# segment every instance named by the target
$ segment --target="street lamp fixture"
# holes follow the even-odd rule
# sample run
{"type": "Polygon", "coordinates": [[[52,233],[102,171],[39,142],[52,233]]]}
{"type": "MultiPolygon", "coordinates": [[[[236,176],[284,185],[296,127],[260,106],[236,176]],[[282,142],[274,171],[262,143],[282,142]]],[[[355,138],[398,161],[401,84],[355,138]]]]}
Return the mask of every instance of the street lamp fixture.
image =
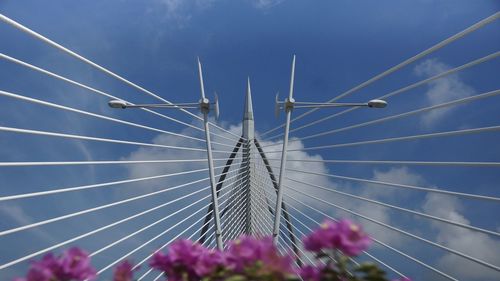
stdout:
{"type": "Polygon", "coordinates": [[[275,100],[275,115],[278,116],[281,109],[290,110],[296,108],[320,108],[343,107],[360,107],[365,106],[371,108],[385,108],[388,104],[385,100],[375,99],[371,100],[365,103],[328,103],[312,102],[296,102],[293,98],[289,99],[288,98],[283,101],[279,101],[278,96],[280,94],[277,94],[275,100]]]}
{"type": "Polygon", "coordinates": [[[189,109],[199,109],[203,112],[205,110],[211,111],[212,110],[214,111],[216,119],[220,118],[219,117],[219,106],[218,97],[216,93],[214,96],[215,101],[211,103],[207,98],[203,98],[197,103],[173,103],[151,104],[134,104],[121,100],[112,100],[108,102],[109,107],[118,109],[137,108],[166,108],[189,109]]]}

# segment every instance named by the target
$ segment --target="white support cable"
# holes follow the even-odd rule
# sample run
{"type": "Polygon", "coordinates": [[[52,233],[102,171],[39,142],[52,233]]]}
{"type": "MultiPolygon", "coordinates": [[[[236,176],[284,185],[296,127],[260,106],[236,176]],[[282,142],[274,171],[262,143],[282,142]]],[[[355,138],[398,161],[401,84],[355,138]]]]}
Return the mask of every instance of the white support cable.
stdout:
{"type": "MultiPolygon", "coordinates": [[[[192,224],[180,233],[175,236],[175,237],[171,239],[145,258],[143,259],[132,268],[134,269],[138,268],[142,263],[143,263],[149,259],[156,253],[158,252],[177,239],[187,231],[193,227],[203,219],[204,219],[204,215],[198,220],[192,224]]],[[[121,260],[122,260],[128,256],[130,255],[128,254],[119,259],[119,260],[115,261],[115,264],[121,260]]],[[[179,225],[189,218],[186,218],[182,221],[177,223],[176,225],[179,225]]],[[[205,208],[201,208],[193,214],[190,217],[202,210],[205,208]]],[[[159,237],[164,234],[162,233],[150,241],[154,241],[157,237],[159,237]]],[[[198,233],[195,230],[194,234],[198,233]]],[[[142,278],[146,277],[144,275],[142,278]]],[[[150,243],[149,241],[146,243],[150,243]]],[[[149,272],[152,271],[151,269],[149,272]]]]}
{"type": "MultiPolygon", "coordinates": [[[[20,199],[34,197],[63,193],[68,192],[78,191],[96,188],[107,187],[115,185],[125,184],[143,181],[170,177],[174,176],[183,175],[206,171],[209,169],[205,168],[204,169],[200,169],[182,172],[172,173],[146,177],[115,181],[101,183],[95,184],[78,186],[63,188],[56,188],[43,191],[11,195],[0,197],[0,202],[3,201],[20,199]]],[[[218,169],[219,169],[225,166],[219,166],[218,169]]]]}
{"type": "Polygon", "coordinates": [[[178,185],[153,192],[129,198],[91,208],[76,212],[45,220],[14,228],[0,231],[0,236],[2,236],[18,232],[24,230],[54,222],[59,221],[81,215],[93,212],[107,208],[115,206],[133,201],[147,197],[166,192],[178,189],[180,188],[207,180],[208,178],[201,179],[178,185]]]}
{"type": "Polygon", "coordinates": [[[78,236],[72,238],[44,249],[38,251],[17,259],[9,262],[0,266],[0,270],[7,268],[11,266],[30,259],[37,256],[53,250],[68,244],[79,240],[92,235],[120,224],[131,220],[135,218],[139,217],[156,210],[169,205],[185,198],[209,188],[209,186],[207,186],[195,192],[161,204],[154,207],[133,215],[120,220],[114,222],[78,236]]]}
{"type": "MultiPolygon", "coordinates": [[[[500,56],[500,51],[481,58],[443,72],[428,78],[409,85],[379,97],[375,99],[386,99],[408,91],[433,81],[458,72],[481,63],[494,59],[500,56]]],[[[379,119],[379,121],[370,121],[375,123],[384,122],[390,120],[404,117],[438,108],[456,105],[456,104],[468,102],[484,98],[498,94],[492,93],[490,91],[489,95],[480,95],[445,103],[400,114],[379,119]]],[[[339,112],[316,120],[290,130],[291,133],[316,125],[325,121],[359,109],[361,107],[352,107],[339,112]]],[[[338,129],[330,132],[320,133],[301,138],[302,140],[314,138],[320,136],[343,131],[371,124],[364,124],[360,126],[356,125],[338,129]]],[[[274,139],[282,135],[278,134],[274,136],[266,138],[268,140],[274,139]]],[[[279,144],[279,142],[276,144],[268,145],[271,146],[279,144]]],[[[291,141],[298,141],[295,139],[291,141]]]]}
{"type": "MultiPolygon", "coordinates": [[[[264,210],[272,210],[274,214],[275,211],[271,205],[268,201],[261,201],[260,203],[260,207],[264,210]]],[[[268,195],[265,190],[261,189],[259,189],[256,185],[255,190],[255,191],[259,193],[263,198],[267,198],[267,194],[268,195]]],[[[263,218],[263,222],[264,221],[270,226],[272,226],[270,222],[265,218],[263,218]]],[[[273,233],[271,232],[273,231],[269,232],[270,235],[273,233]]],[[[259,203],[259,200],[257,200],[257,203],[259,203]]],[[[271,227],[271,231],[272,229],[271,227]]]]}
{"type": "MultiPolygon", "coordinates": [[[[207,237],[207,239],[201,244],[204,246],[208,248],[212,248],[210,246],[211,242],[213,242],[212,237],[213,239],[215,231],[214,233],[212,230],[214,227],[214,225],[210,225],[212,226],[209,226],[208,231],[212,233],[207,237]]],[[[200,237],[195,241],[199,242],[199,241],[201,237],[200,237]]],[[[209,224],[210,224],[210,221],[206,223],[209,224]]],[[[202,227],[206,225],[204,223],[204,225],[202,227]]]]}
{"type": "MultiPolygon", "coordinates": [[[[133,236],[144,231],[165,220],[170,218],[179,213],[203,201],[204,200],[209,198],[209,195],[206,196],[201,198],[194,202],[193,202],[186,206],[173,212],[166,216],[144,227],[142,227],[138,230],[121,238],[121,239],[115,241],[96,251],[92,252],[89,256],[91,257],[100,253],[103,251],[108,249],[114,246],[123,241],[128,239],[133,236]]],[[[207,190],[209,188],[204,188],[188,195],[191,196],[196,193],[207,190]]],[[[208,207],[208,204],[202,207],[203,208],[208,207]]],[[[179,201],[176,198],[175,201],[179,201]]]]}
{"type": "MultiPolygon", "coordinates": [[[[175,215],[196,205],[201,202],[209,198],[209,195],[206,196],[201,198],[192,203],[189,204],[179,209],[174,212],[170,213],[166,216],[161,219],[154,222],[140,229],[121,238],[89,254],[90,257],[94,256],[120,243],[134,236],[139,233],[152,227],[165,220],[170,218],[175,215]]],[[[210,206],[208,205],[210,204],[205,204],[205,205],[200,208],[203,208],[210,206]]]]}
{"type": "MultiPolygon", "coordinates": [[[[296,245],[297,248],[302,254],[310,263],[311,264],[315,264],[315,262],[310,259],[309,255],[303,251],[299,245],[296,245]]],[[[311,232],[313,231],[312,229],[299,220],[290,212],[289,214],[294,220],[298,222],[306,228],[311,232]]],[[[304,237],[307,235],[303,232],[296,226],[292,224],[292,227],[304,237]]],[[[292,234],[296,240],[297,241],[301,241],[301,240],[296,234],[292,232],[292,234]]],[[[294,209],[297,210],[297,209],[289,204],[288,206],[290,206],[294,209]]],[[[321,224],[315,221],[313,221],[319,225],[321,224]]],[[[354,261],[356,260],[354,260],[350,258],[350,260],[354,261]]]]}
{"type": "MultiPolygon", "coordinates": [[[[137,279],[137,281],[140,281],[144,279],[149,273],[153,271],[153,268],[151,268],[148,270],[137,279]]],[[[212,233],[205,241],[202,245],[206,247],[208,247],[204,244],[206,243],[214,236],[215,232],[212,232],[212,233]]],[[[194,231],[187,239],[189,239],[191,240],[193,236],[198,232],[194,231]]],[[[201,226],[202,228],[211,223],[211,221],[208,221],[201,226]]],[[[214,225],[210,225],[212,226],[209,226],[208,231],[211,231],[214,227],[214,225]]],[[[199,242],[200,238],[201,240],[201,235],[196,241],[194,242],[199,242]]],[[[208,213],[212,213],[212,211],[211,211],[208,213]]],[[[160,275],[161,276],[163,273],[160,274],[160,275]]]]}
{"type": "Polygon", "coordinates": [[[229,221],[229,225],[231,226],[231,230],[228,233],[226,241],[228,240],[232,240],[236,237],[235,236],[242,233],[241,230],[244,228],[245,224],[245,220],[241,218],[245,211],[244,204],[243,200],[247,199],[244,196],[245,193],[243,189],[242,189],[234,206],[237,206],[233,212],[232,210],[232,215],[229,221]]]}
{"type": "MultiPolygon", "coordinates": [[[[227,210],[231,211],[230,215],[226,215],[225,218],[229,217],[230,222],[232,217],[233,218],[234,218],[234,214],[233,209],[239,210],[239,205],[237,205],[242,199],[241,200],[243,193],[244,195],[244,189],[241,187],[247,184],[249,179],[248,176],[249,171],[244,171],[242,178],[239,179],[241,183],[238,187],[238,188],[233,189],[232,192],[233,194],[237,194],[236,199],[234,202],[230,202],[228,203],[232,205],[226,205],[227,210]],[[236,206],[238,207],[233,207],[236,206]],[[229,208],[232,207],[234,208],[229,208]]],[[[227,221],[228,219],[224,220],[227,221]]]]}
{"type": "MultiPolygon", "coordinates": [[[[224,237],[223,237],[226,241],[230,237],[232,233],[231,232],[235,230],[234,226],[235,218],[234,214],[234,210],[232,210],[226,209],[226,212],[224,217],[223,226],[224,233],[224,237]],[[231,227],[229,230],[227,227],[229,224],[231,227]]],[[[230,200],[227,201],[227,204],[232,204],[230,205],[226,205],[229,206],[237,206],[238,209],[239,207],[239,203],[242,199],[242,193],[241,189],[240,189],[244,182],[240,182],[237,186],[231,189],[230,196],[230,200]]]]}
{"type": "MultiPolygon", "coordinates": [[[[311,135],[301,138],[301,140],[305,140],[332,134],[349,130],[363,127],[375,124],[379,124],[388,121],[395,120],[401,118],[434,110],[439,109],[445,108],[451,106],[458,105],[486,98],[495,96],[500,94],[500,90],[495,90],[480,94],[451,101],[414,110],[394,115],[381,118],[374,120],[361,123],[329,131],[311,135]]],[[[500,55],[500,52],[496,52],[497,56],[500,55]]]]}
{"type": "Polygon", "coordinates": [[[296,169],[289,168],[288,170],[296,172],[313,174],[315,175],[324,176],[337,179],[344,180],[359,182],[375,184],[379,186],[387,186],[408,189],[443,194],[471,199],[487,200],[491,201],[500,202],[500,198],[496,197],[480,195],[458,192],[456,192],[438,188],[439,187],[429,188],[416,186],[412,185],[393,183],[386,182],[359,178],[342,176],[324,173],[320,173],[300,170],[296,169]]]}
{"type": "Polygon", "coordinates": [[[183,184],[169,188],[163,189],[158,191],[137,196],[107,204],[101,205],[97,207],[91,208],[76,212],[41,221],[6,230],[0,231],[0,236],[2,236],[14,233],[28,229],[59,221],[81,215],[107,208],[126,203],[154,195],[173,190],[192,184],[205,181],[209,178],[205,178],[203,179],[194,181],[183,184]]]}
{"type": "MultiPolygon", "coordinates": [[[[482,162],[460,161],[409,161],[387,160],[342,160],[320,159],[288,159],[287,162],[310,162],[319,163],[342,164],[373,164],[377,165],[381,164],[386,165],[406,165],[429,166],[454,166],[477,167],[500,167],[500,162],[482,162]]],[[[268,160],[280,160],[277,158],[268,158],[268,160]]]]}
{"type": "MultiPolygon", "coordinates": [[[[241,178],[235,178],[232,183],[229,183],[233,185],[233,187],[232,189],[227,191],[227,193],[230,193],[230,197],[232,198],[237,194],[238,196],[236,197],[239,197],[239,195],[238,191],[235,192],[235,190],[238,190],[244,185],[244,181],[241,180],[241,178]]],[[[227,220],[226,221],[225,217],[221,217],[222,228],[224,228],[225,225],[227,220]]],[[[224,209],[228,208],[229,204],[233,204],[232,203],[231,201],[226,201],[226,203],[224,207],[224,209]]],[[[243,176],[245,176],[246,172],[241,174],[243,176]]],[[[227,185],[227,181],[223,181],[225,182],[223,183],[227,185]]],[[[221,202],[221,209],[223,205],[221,202]]]]}
{"type": "Polygon", "coordinates": [[[497,237],[500,237],[500,233],[494,231],[481,228],[446,219],[432,215],[401,207],[386,203],[345,192],[310,183],[287,177],[290,180],[302,184],[337,194],[367,202],[377,205],[396,210],[408,213],[429,219],[452,225],[457,227],[461,227],[468,230],[482,233],[497,237]]]}
{"type": "MultiPolygon", "coordinates": [[[[332,99],[326,102],[331,103],[336,101],[341,98],[345,97],[359,90],[364,88],[369,85],[410,64],[425,56],[434,52],[478,29],[486,25],[495,21],[500,18],[500,12],[496,12],[496,13],[472,25],[465,29],[442,41],[427,49],[389,69],[356,86],[332,99]]],[[[312,109],[294,118],[291,122],[294,122],[308,115],[317,110],[318,109],[312,109]]],[[[262,137],[284,126],[284,124],[276,127],[261,134],[261,138],[262,137]]]]}
{"type": "MultiPolygon", "coordinates": [[[[382,261],[365,250],[363,250],[363,254],[367,255],[370,258],[374,260],[378,263],[381,264],[390,270],[398,275],[403,278],[407,278],[407,276],[403,274],[391,266],[382,261]]],[[[296,208],[291,204],[289,206],[302,215],[317,225],[321,225],[322,224],[318,222],[303,212],[296,208]]],[[[307,229],[312,232],[313,231],[310,227],[305,224],[300,220],[296,218],[294,219],[307,229]]],[[[301,203],[296,199],[290,195],[287,194],[286,196],[295,201],[301,203]]],[[[304,235],[298,228],[294,226],[296,230],[300,232],[304,235]]],[[[290,216],[294,217],[291,213],[290,216]]],[[[354,261],[351,257],[350,260],[354,261]]]]}
{"type": "MultiPolygon", "coordinates": [[[[25,129],[12,127],[8,127],[0,126],[0,131],[24,134],[40,135],[45,136],[58,137],[72,139],[92,141],[122,144],[161,148],[174,149],[188,151],[195,151],[202,152],[206,149],[189,147],[175,146],[164,145],[158,144],[130,141],[105,138],[94,137],[82,135],[69,134],[61,133],[46,131],[25,129]]],[[[213,152],[220,153],[227,153],[230,151],[213,150],[213,152]]]]}
{"type": "MultiPolygon", "coordinates": [[[[133,127],[145,129],[151,131],[168,134],[174,136],[186,138],[203,142],[205,142],[205,140],[198,138],[176,133],[144,125],[115,118],[91,112],[57,104],[38,99],[28,97],[17,94],[10,92],[0,90],[0,95],[32,103],[63,110],[84,115],[94,117],[99,119],[127,125],[133,127]]],[[[213,143],[215,144],[228,147],[233,147],[234,145],[225,144],[219,143],[213,143]]]]}
{"type": "MultiPolygon", "coordinates": [[[[239,203],[241,199],[240,199],[242,192],[243,191],[237,191],[242,189],[239,189],[246,184],[246,181],[234,181],[230,186],[232,186],[231,191],[238,190],[235,192],[230,192],[232,193],[226,192],[226,193],[222,195],[224,196],[228,194],[229,194],[229,200],[225,200],[225,201],[221,203],[221,205],[225,203],[227,204],[231,201],[235,201],[235,204],[239,203]]],[[[230,222],[229,220],[224,220],[223,223],[223,230],[225,230],[226,224],[230,222]]],[[[245,175],[248,171],[241,171],[239,174],[240,177],[245,175]]],[[[220,199],[222,196],[219,196],[220,199]]]]}
{"type": "MultiPolygon", "coordinates": [[[[148,95],[168,104],[172,104],[171,102],[134,83],[111,71],[88,59],[65,47],[36,32],[21,24],[9,18],[2,14],[0,14],[0,20],[40,40],[45,43],[54,47],[66,53],[91,66],[105,73],[110,76],[115,78],[136,89],[148,95]]],[[[196,120],[202,120],[200,117],[180,107],[179,110],[187,114],[196,120]]],[[[223,128],[211,123],[211,125],[239,139],[239,136],[223,128]]]]}
{"type": "MultiPolygon", "coordinates": [[[[293,241],[289,236],[285,234],[281,228],[280,229],[281,237],[283,241],[287,247],[296,258],[301,259],[300,255],[294,251],[294,250],[291,245],[290,245],[284,240],[283,236],[286,237],[289,242],[290,243],[300,251],[303,256],[307,259],[308,259],[311,264],[315,264],[314,263],[309,257],[306,253],[304,253],[300,247],[295,243],[293,241]]],[[[271,231],[270,233],[272,233],[272,225],[267,221],[265,220],[261,220],[261,217],[257,217],[257,220],[265,227],[266,227],[267,231],[271,231]]],[[[265,210],[272,206],[267,202],[261,202],[259,206],[265,210]],[[267,205],[268,206],[264,206],[263,204],[267,205]]],[[[298,241],[300,241],[296,235],[292,232],[290,232],[295,238],[298,241]]],[[[283,221],[280,223],[284,226],[285,226],[283,221]]]]}
{"type": "MultiPolygon", "coordinates": [[[[122,100],[132,105],[136,105],[133,103],[128,101],[91,87],[81,83],[75,81],[63,76],[57,74],[36,66],[1,53],[0,54],[0,58],[2,58],[17,64],[28,68],[60,80],[64,81],[71,84],[85,89],[91,91],[95,93],[109,98],[114,99],[122,100]]],[[[202,132],[202,128],[197,127],[179,120],[146,108],[140,108],[143,110],[166,119],[183,125],[202,132]]]]}
{"type": "MultiPolygon", "coordinates": [[[[416,135],[396,137],[381,139],[361,141],[355,142],[326,145],[310,147],[306,147],[301,149],[289,149],[288,152],[299,151],[319,150],[323,149],[344,147],[348,147],[362,145],[373,144],[388,143],[398,141],[403,141],[423,139],[429,138],[455,136],[469,134],[474,134],[488,132],[494,132],[500,130],[500,125],[493,126],[458,130],[456,130],[416,135]]],[[[266,154],[275,153],[281,153],[281,150],[274,151],[267,151],[266,154]]]]}
{"type": "MultiPolygon", "coordinates": [[[[222,223],[223,235],[224,235],[223,239],[227,240],[227,239],[230,235],[230,231],[231,230],[227,229],[227,225],[234,221],[234,211],[228,206],[237,206],[237,204],[241,201],[242,193],[241,188],[244,184],[244,182],[240,181],[238,185],[234,188],[232,188],[229,196],[230,196],[231,200],[227,200],[226,207],[225,206],[226,212],[224,217],[221,217],[224,219],[222,223]]],[[[234,226],[230,229],[234,230],[234,226]]]]}
{"type": "MultiPolygon", "coordinates": [[[[385,263],[379,259],[368,252],[367,251],[363,251],[363,253],[377,262],[383,265],[387,268],[402,277],[406,277],[406,276],[391,266],[385,263]]],[[[310,220],[318,224],[318,225],[320,224],[306,214],[302,212],[293,206],[292,204],[287,205],[291,207],[295,210],[310,220]]],[[[309,231],[313,230],[306,225],[300,220],[294,217],[292,213],[288,213],[292,217],[296,219],[294,220],[305,226],[309,231]]],[[[290,195],[287,194],[286,196],[294,200],[294,201],[298,201],[290,195]]],[[[356,263],[355,259],[349,258],[352,262],[356,263]]],[[[293,227],[297,230],[299,229],[292,224],[292,228],[293,227]]],[[[304,235],[300,230],[298,231],[300,232],[304,235]]]]}
{"type": "MultiPolygon", "coordinates": [[[[134,249],[106,266],[97,271],[96,275],[98,275],[110,268],[127,257],[141,249],[152,242],[165,234],[169,232],[197,214],[201,212],[205,208],[199,208],[198,210],[187,216],[178,222],[168,228],[159,234],[134,249]]],[[[205,217],[203,216],[194,223],[181,232],[182,234],[193,227],[205,217]]],[[[144,260],[134,266],[136,268],[145,261],[144,260]]],[[[166,245],[170,244],[174,240],[178,238],[176,237],[175,239],[171,239],[166,245]]],[[[210,205],[208,204],[205,206],[207,207],[210,205]]]]}
{"type": "MultiPolygon", "coordinates": [[[[228,231],[227,236],[225,239],[226,242],[229,241],[233,240],[242,233],[244,232],[245,224],[245,220],[242,220],[234,218],[234,219],[230,220],[235,224],[231,225],[231,229],[228,231]]],[[[227,247],[227,244],[224,246],[227,247]]],[[[244,211],[244,209],[241,210],[244,211]]]]}
{"type": "MultiPolygon", "coordinates": [[[[151,268],[147,270],[144,274],[139,277],[136,281],[140,281],[144,279],[148,274],[149,276],[149,273],[153,271],[153,268],[151,268]]],[[[210,231],[213,227],[213,225],[209,227],[209,229],[210,231]]],[[[192,237],[194,233],[195,235],[196,233],[195,231],[190,237],[192,237]]],[[[196,242],[198,242],[201,237],[197,239],[196,242]]],[[[159,276],[161,276],[164,274],[162,273],[161,272],[159,276]]],[[[154,279],[155,280],[157,280],[158,277],[154,279]]],[[[206,247],[203,243],[202,245],[206,247]]],[[[205,223],[202,227],[205,225],[206,225],[205,223]]],[[[208,241],[203,242],[205,243],[208,241]]],[[[209,223],[208,221],[207,223],[209,223]]],[[[190,239],[192,238],[188,238],[190,239]]]]}
{"type": "MultiPolygon", "coordinates": [[[[224,200],[221,204],[226,203],[231,200],[233,200],[236,193],[226,193],[221,196],[218,198],[222,198],[224,196],[229,196],[228,198],[224,200]],[[230,195],[227,195],[228,194],[230,195]]],[[[243,184],[241,183],[237,183],[235,182],[232,186],[231,184],[232,189],[238,188],[243,184]],[[235,184],[239,184],[237,186],[233,185],[235,184]]],[[[223,234],[224,234],[228,233],[226,229],[225,228],[225,224],[223,227],[223,234]]],[[[212,237],[214,233],[213,232],[212,235],[209,236],[212,237]]],[[[207,240],[209,239],[211,238],[207,238],[207,240]]],[[[226,239],[224,242],[227,241],[226,239]]]]}
{"type": "MultiPolygon", "coordinates": [[[[285,234],[281,228],[279,230],[281,234],[280,236],[285,236],[290,243],[300,252],[313,264],[313,262],[302,250],[296,243],[294,243],[292,239],[285,234]]],[[[299,259],[301,259],[300,255],[285,241],[283,237],[281,237],[282,240],[290,251],[299,259]]],[[[257,202],[263,210],[267,210],[268,208],[272,209],[271,205],[267,202],[260,201],[260,205],[258,199],[257,202]]],[[[270,223],[266,220],[258,216],[257,215],[257,220],[262,224],[267,227],[268,225],[267,230],[270,230],[269,226],[271,226],[272,227],[270,223]]],[[[260,189],[256,186],[255,190],[261,194],[262,196],[262,192],[266,193],[266,191],[260,189]]],[[[292,232],[290,232],[295,238],[298,241],[300,241],[296,235],[292,232]]],[[[281,225],[286,227],[283,221],[281,221],[281,225]]],[[[267,198],[266,194],[263,198],[267,198]]]]}
{"type": "MultiPolygon", "coordinates": [[[[259,216],[255,216],[258,221],[262,224],[264,224],[262,225],[268,229],[265,230],[270,231],[269,234],[272,234],[272,226],[270,222],[259,216]]],[[[258,206],[264,210],[268,210],[268,207],[270,207],[270,205],[268,202],[264,203],[264,202],[259,203],[258,199],[257,202],[258,206]],[[266,206],[262,205],[264,204],[268,205],[266,206]]],[[[261,234],[265,234],[265,232],[261,232],[263,233],[261,234]]],[[[260,230],[262,231],[262,229],[260,230]]]]}
{"type": "MultiPolygon", "coordinates": [[[[379,240],[372,236],[369,237],[376,243],[401,255],[422,266],[450,280],[457,281],[459,280],[437,269],[432,266],[425,263],[387,244],[379,240]]],[[[337,219],[301,201],[291,197],[288,193],[286,196],[316,212],[335,221],[339,221],[337,219]]],[[[392,270],[396,273],[402,277],[407,277],[395,270],[392,270]]],[[[387,264],[381,263],[390,268],[387,264]]],[[[364,250],[363,253],[368,254],[364,250]]]]}
{"type": "MultiPolygon", "coordinates": [[[[234,238],[235,233],[238,234],[237,230],[241,224],[244,226],[244,220],[239,220],[240,217],[241,219],[241,214],[246,210],[241,206],[244,206],[244,204],[239,204],[245,199],[244,194],[244,190],[242,189],[239,193],[236,200],[237,200],[233,206],[237,206],[233,212],[228,222],[231,227],[231,230],[225,232],[227,233],[226,241],[234,238]]],[[[224,224],[225,228],[227,227],[226,223],[225,225],[224,224]]]]}
{"type": "Polygon", "coordinates": [[[496,271],[500,271],[500,267],[497,266],[482,260],[478,258],[473,257],[460,251],[456,250],[450,248],[429,240],[395,227],[353,211],[349,209],[333,203],[324,200],[301,191],[293,187],[287,186],[289,188],[301,194],[326,204],[342,210],[356,216],[385,227],[404,235],[426,243],[440,249],[453,254],[474,262],[485,267],[492,269],[496,271]]]}
{"type": "MultiPolygon", "coordinates": [[[[150,268],[142,275],[136,280],[139,281],[140,281],[148,275],[153,271],[153,268],[150,268]]],[[[189,239],[191,240],[193,236],[198,232],[194,231],[187,239],[189,239]]],[[[212,226],[214,225],[210,226],[208,230],[211,231],[214,226],[212,226]]],[[[199,239],[202,237],[200,237],[194,242],[199,242],[199,239]]],[[[206,222],[208,223],[203,224],[203,226],[210,223],[211,222],[206,222]]],[[[162,273],[161,272],[159,276],[161,276],[164,274],[162,273]]],[[[211,236],[210,236],[211,238],[214,234],[214,231],[211,236]]],[[[157,278],[155,280],[159,278],[157,276],[157,278]]],[[[136,268],[138,267],[133,267],[136,268]]],[[[212,212],[211,210],[210,212],[212,212]]],[[[179,237],[178,235],[177,237],[179,237]]]]}
{"type": "MultiPolygon", "coordinates": [[[[0,167],[9,167],[42,166],[64,166],[87,165],[120,165],[143,164],[162,164],[175,163],[173,164],[181,163],[204,162],[208,160],[206,159],[171,159],[149,160],[135,160],[131,161],[125,160],[114,160],[92,161],[42,161],[20,162],[0,162],[0,167]]],[[[220,158],[218,159],[212,159],[215,161],[226,161],[226,158],[220,158]]]]}

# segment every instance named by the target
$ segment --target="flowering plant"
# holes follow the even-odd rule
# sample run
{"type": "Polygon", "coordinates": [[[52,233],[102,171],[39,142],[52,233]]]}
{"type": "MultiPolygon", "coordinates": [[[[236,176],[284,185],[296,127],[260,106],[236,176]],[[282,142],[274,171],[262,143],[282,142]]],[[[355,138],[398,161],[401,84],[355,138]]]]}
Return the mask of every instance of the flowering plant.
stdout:
{"type": "MultiPolygon", "coordinates": [[[[385,273],[374,264],[366,263],[360,264],[353,262],[352,258],[364,251],[371,243],[369,236],[357,225],[348,220],[341,220],[337,222],[327,220],[317,229],[303,239],[304,248],[312,253],[315,262],[298,268],[294,265],[294,261],[291,254],[281,254],[270,237],[260,239],[249,236],[243,236],[236,240],[230,242],[226,250],[222,251],[206,248],[198,243],[187,240],[178,240],[171,244],[167,252],[157,251],[152,257],[149,264],[152,268],[161,271],[169,281],[321,281],[387,281],[385,273]]],[[[95,270],[91,267],[88,255],[84,252],[76,248],[72,248],[58,257],[49,254],[40,261],[33,263],[26,277],[16,279],[16,281],[74,281],[93,280],[96,275],[95,270]]],[[[113,281],[133,281],[134,266],[127,260],[115,267],[113,281]]],[[[407,277],[399,281],[411,281],[407,277]]]]}

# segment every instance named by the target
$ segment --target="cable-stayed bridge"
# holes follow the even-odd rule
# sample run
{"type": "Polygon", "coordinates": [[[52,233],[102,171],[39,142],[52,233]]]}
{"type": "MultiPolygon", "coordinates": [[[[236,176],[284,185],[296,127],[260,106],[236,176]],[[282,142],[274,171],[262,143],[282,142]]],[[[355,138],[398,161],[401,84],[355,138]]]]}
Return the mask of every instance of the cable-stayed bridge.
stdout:
{"type": "MultiPolygon", "coordinates": [[[[73,245],[87,246],[101,276],[108,276],[111,268],[123,259],[134,259],[142,269],[138,280],[158,280],[161,276],[144,267],[154,250],[164,249],[177,238],[189,238],[211,247],[225,248],[226,242],[244,234],[263,236],[272,235],[280,249],[294,254],[298,265],[313,262],[301,245],[300,239],[325,218],[337,219],[338,215],[350,217],[371,227],[375,248],[367,251],[356,262],[370,260],[382,265],[390,275],[405,277],[410,268],[424,271],[434,280],[466,280],[447,270],[432,257],[439,253],[500,278],[499,254],[485,257],[452,241],[464,237],[475,237],[494,247],[498,247],[498,202],[498,190],[459,190],[449,186],[428,185],[422,180],[406,181],[404,168],[392,170],[401,173],[393,177],[371,177],[365,174],[353,176],[336,172],[339,166],[398,167],[421,167],[425,169],[448,170],[447,174],[462,173],[475,177],[486,175],[491,189],[498,184],[499,159],[494,157],[488,161],[461,159],[462,151],[457,151],[445,161],[401,159],[396,155],[384,154],[375,159],[324,159],[321,151],[381,145],[394,146],[401,143],[418,142],[429,150],[438,150],[451,144],[453,138],[477,137],[485,148],[498,139],[499,125],[493,113],[490,124],[402,135],[396,127],[384,137],[342,141],[337,135],[347,131],[383,125],[421,115],[430,114],[494,99],[500,90],[494,89],[388,115],[379,109],[376,118],[342,127],[331,127],[325,122],[364,109],[368,118],[373,110],[356,103],[320,118],[295,126],[302,119],[325,107],[330,107],[347,97],[499,19],[500,13],[496,13],[321,104],[293,100],[295,61],[293,57],[289,92],[285,101],[277,103],[277,112],[284,111],[285,123],[259,134],[256,130],[254,117],[250,79],[248,79],[240,127],[231,127],[219,124],[208,116],[219,110],[204,89],[202,66],[198,63],[201,97],[183,97],[185,104],[174,103],[65,47],[28,27],[4,15],[0,16],[3,23],[123,83],[137,93],[163,104],[164,109],[138,104],[118,93],[103,90],[12,56],[0,53],[3,62],[19,66],[36,74],[37,79],[57,81],[101,100],[117,100],[138,110],[119,111],[105,108],[109,114],[97,113],[104,103],[100,103],[94,111],[16,92],[0,90],[3,104],[29,111],[33,107],[71,115],[72,120],[91,118],[100,122],[95,134],[82,134],[43,127],[15,126],[2,122],[0,129],[3,150],[19,150],[19,161],[0,161],[1,173],[19,183],[19,188],[13,189],[1,184],[0,203],[4,222],[0,231],[1,258],[0,275],[10,279],[27,268],[29,261],[73,245]],[[126,147],[138,149],[117,159],[97,160],[91,159],[47,161],[42,159],[30,159],[29,151],[19,149],[33,141],[43,150],[46,143],[55,142],[66,150],[65,142],[78,143],[83,152],[102,144],[98,151],[126,147]],[[447,206],[456,201],[464,202],[466,208],[480,206],[489,211],[488,224],[468,220],[447,206]],[[78,174],[78,167],[98,178],[109,175],[111,179],[69,185],[65,180],[68,174],[78,174]],[[407,228],[408,221],[429,226],[441,234],[433,240],[423,231],[407,228]],[[395,196],[408,196],[407,201],[427,199],[425,206],[416,207],[392,203],[395,196]],[[420,256],[393,237],[403,237],[404,241],[430,249],[428,255],[420,256]],[[143,122],[157,117],[181,130],[165,129],[143,122]],[[404,214],[406,222],[392,221],[379,210],[404,214]],[[124,129],[120,136],[98,135],[116,126],[124,129]],[[60,212],[54,205],[72,205],[75,199],[74,212],[60,212]],[[356,190],[361,185],[377,191],[361,193],[356,190]],[[308,140],[322,140],[316,145],[307,146],[308,140]],[[7,218],[14,215],[19,219],[12,224],[7,218]],[[32,179],[27,189],[21,184],[28,179],[32,179]],[[427,208],[432,203],[443,208],[427,208]],[[150,134],[139,138],[141,131],[150,134]],[[25,213],[32,213],[33,217],[28,219],[25,213]]],[[[499,50],[379,96],[370,96],[371,100],[391,100],[410,91],[498,59],[499,50]]]]}

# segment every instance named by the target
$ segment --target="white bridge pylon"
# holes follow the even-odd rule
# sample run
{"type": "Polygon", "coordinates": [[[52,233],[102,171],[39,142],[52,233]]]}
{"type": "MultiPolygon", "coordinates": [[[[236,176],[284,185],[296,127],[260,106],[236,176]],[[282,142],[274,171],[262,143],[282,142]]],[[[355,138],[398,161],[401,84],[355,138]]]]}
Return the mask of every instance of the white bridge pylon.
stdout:
{"type": "MultiPolygon", "coordinates": [[[[255,128],[250,78],[248,78],[243,115],[241,139],[236,143],[217,182],[217,196],[220,196],[220,190],[224,188],[227,173],[231,168],[239,169],[237,183],[229,192],[233,195],[239,193],[241,198],[230,201],[221,212],[221,219],[225,227],[222,234],[224,242],[235,238],[240,235],[268,236],[272,235],[272,227],[275,216],[272,199],[273,193],[277,193],[278,188],[277,179],[264,151],[255,136],[255,128]],[[239,152],[242,161],[238,167],[234,167],[239,152]],[[241,226],[232,224],[239,221],[243,222],[241,226]]],[[[286,235],[297,258],[297,262],[301,264],[299,249],[289,213],[284,202],[282,205],[282,211],[286,228],[280,232],[286,235]]],[[[207,237],[210,222],[213,216],[213,203],[208,208],[204,226],[200,233],[200,242],[204,243],[207,237]]]]}

